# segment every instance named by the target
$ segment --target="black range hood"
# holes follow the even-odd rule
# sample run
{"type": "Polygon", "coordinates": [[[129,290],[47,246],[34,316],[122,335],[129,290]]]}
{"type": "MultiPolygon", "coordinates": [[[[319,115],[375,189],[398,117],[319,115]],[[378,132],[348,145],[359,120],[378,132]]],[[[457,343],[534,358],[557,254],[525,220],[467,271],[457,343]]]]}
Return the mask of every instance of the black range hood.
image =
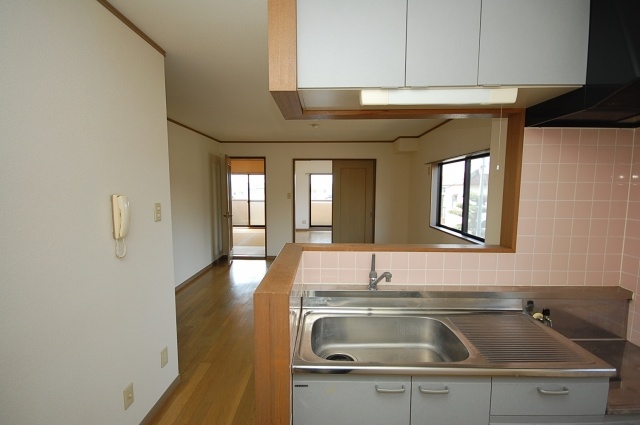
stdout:
{"type": "Polygon", "coordinates": [[[635,128],[640,126],[640,0],[591,0],[588,58],[586,81],[586,86],[531,107],[526,110],[526,126],[563,127],[600,127],[635,128]]]}

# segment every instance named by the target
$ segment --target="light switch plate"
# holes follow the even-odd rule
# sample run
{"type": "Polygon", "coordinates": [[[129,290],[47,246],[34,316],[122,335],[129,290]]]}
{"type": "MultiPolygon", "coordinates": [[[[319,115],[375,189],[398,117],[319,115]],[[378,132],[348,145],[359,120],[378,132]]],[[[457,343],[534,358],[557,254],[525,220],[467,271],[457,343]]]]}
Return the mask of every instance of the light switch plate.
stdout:
{"type": "Polygon", "coordinates": [[[161,350],[161,368],[163,368],[167,365],[168,361],[168,349],[169,348],[165,347],[161,350]]]}
{"type": "Polygon", "coordinates": [[[159,203],[155,203],[154,208],[154,221],[157,222],[161,221],[161,204],[159,203]]]}
{"type": "Polygon", "coordinates": [[[124,409],[127,410],[133,402],[134,400],[134,396],[133,383],[131,383],[125,388],[123,392],[124,402],[124,409]]]}

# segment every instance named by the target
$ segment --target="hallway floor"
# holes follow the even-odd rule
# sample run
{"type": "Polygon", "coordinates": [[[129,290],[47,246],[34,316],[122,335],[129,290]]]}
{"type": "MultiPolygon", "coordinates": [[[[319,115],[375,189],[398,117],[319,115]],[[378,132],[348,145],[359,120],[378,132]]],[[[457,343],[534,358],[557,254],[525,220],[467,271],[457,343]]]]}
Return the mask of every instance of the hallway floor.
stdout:
{"type": "Polygon", "coordinates": [[[318,228],[314,229],[297,229],[295,233],[295,243],[331,243],[332,235],[331,228],[318,228]]]}
{"type": "Polygon", "coordinates": [[[178,353],[179,362],[180,382],[173,393],[163,405],[156,416],[147,423],[150,425],[198,425],[202,424],[231,425],[249,425],[255,422],[254,348],[253,339],[253,293],[271,264],[271,260],[243,260],[235,259],[230,267],[225,263],[218,264],[176,294],[178,353]]]}

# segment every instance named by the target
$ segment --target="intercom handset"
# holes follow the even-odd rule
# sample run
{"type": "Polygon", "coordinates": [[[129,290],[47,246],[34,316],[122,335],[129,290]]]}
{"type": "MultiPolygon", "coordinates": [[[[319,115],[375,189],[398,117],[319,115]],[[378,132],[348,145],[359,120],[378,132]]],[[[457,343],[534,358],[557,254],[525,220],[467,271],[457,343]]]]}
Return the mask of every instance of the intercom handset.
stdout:
{"type": "Polygon", "coordinates": [[[123,258],[126,254],[126,244],[124,238],[128,235],[130,220],[130,204],[127,196],[119,195],[112,195],[113,223],[113,235],[116,242],[115,250],[117,258],[123,258]]]}

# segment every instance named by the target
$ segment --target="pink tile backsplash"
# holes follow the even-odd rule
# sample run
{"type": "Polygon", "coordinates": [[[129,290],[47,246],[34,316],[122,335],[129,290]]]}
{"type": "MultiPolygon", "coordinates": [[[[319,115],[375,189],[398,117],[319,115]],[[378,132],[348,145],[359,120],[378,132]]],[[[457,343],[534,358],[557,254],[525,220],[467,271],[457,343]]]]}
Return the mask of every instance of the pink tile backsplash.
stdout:
{"type": "MultiPolygon", "coordinates": [[[[640,131],[623,129],[584,129],[527,128],[525,131],[517,253],[511,254],[376,252],[376,269],[380,272],[389,270],[394,274],[392,283],[381,282],[381,287],[392,286],[398,289],[451,290],[462,285],[482,287],[522,285],[527,286],[553,285],[558,286],[608,285],[621,286],[637,293],[640,289],[640,131]]],[[[371,252],[344,252],[304,251],[302,267],[302,283],[350,284],[367,285],[371,252]]],[[[628,339],[640,345],[640,300],[632,301],[628,339]]]]}
{"type": "MultiPolygon", "coordinates": [[[[621,275],[621,286],[635,292],[636,298],[633,302],[629,320],[630,333],[627,338],[640,346],[640,300],[637,295],[640,290],[640,178],[640,131],[636,130],[632,133],[628,131],[619,133],[617,140],[621,146],[633,146],[631,162],[627,178],[628,193],[627,200],[625,235],[622,248],[621,275]]],[[[614,171],[624,172],[624,167],[618,168],[614,167],[614,171]]]]}
{"type": "Polygon", "coordinates": [[[412,253],[408,253],[409,269],[412,270],[417,270],[426,269],[427,265],[426,260],[426,256],[421,253],[411,252],[412,253]]]}

